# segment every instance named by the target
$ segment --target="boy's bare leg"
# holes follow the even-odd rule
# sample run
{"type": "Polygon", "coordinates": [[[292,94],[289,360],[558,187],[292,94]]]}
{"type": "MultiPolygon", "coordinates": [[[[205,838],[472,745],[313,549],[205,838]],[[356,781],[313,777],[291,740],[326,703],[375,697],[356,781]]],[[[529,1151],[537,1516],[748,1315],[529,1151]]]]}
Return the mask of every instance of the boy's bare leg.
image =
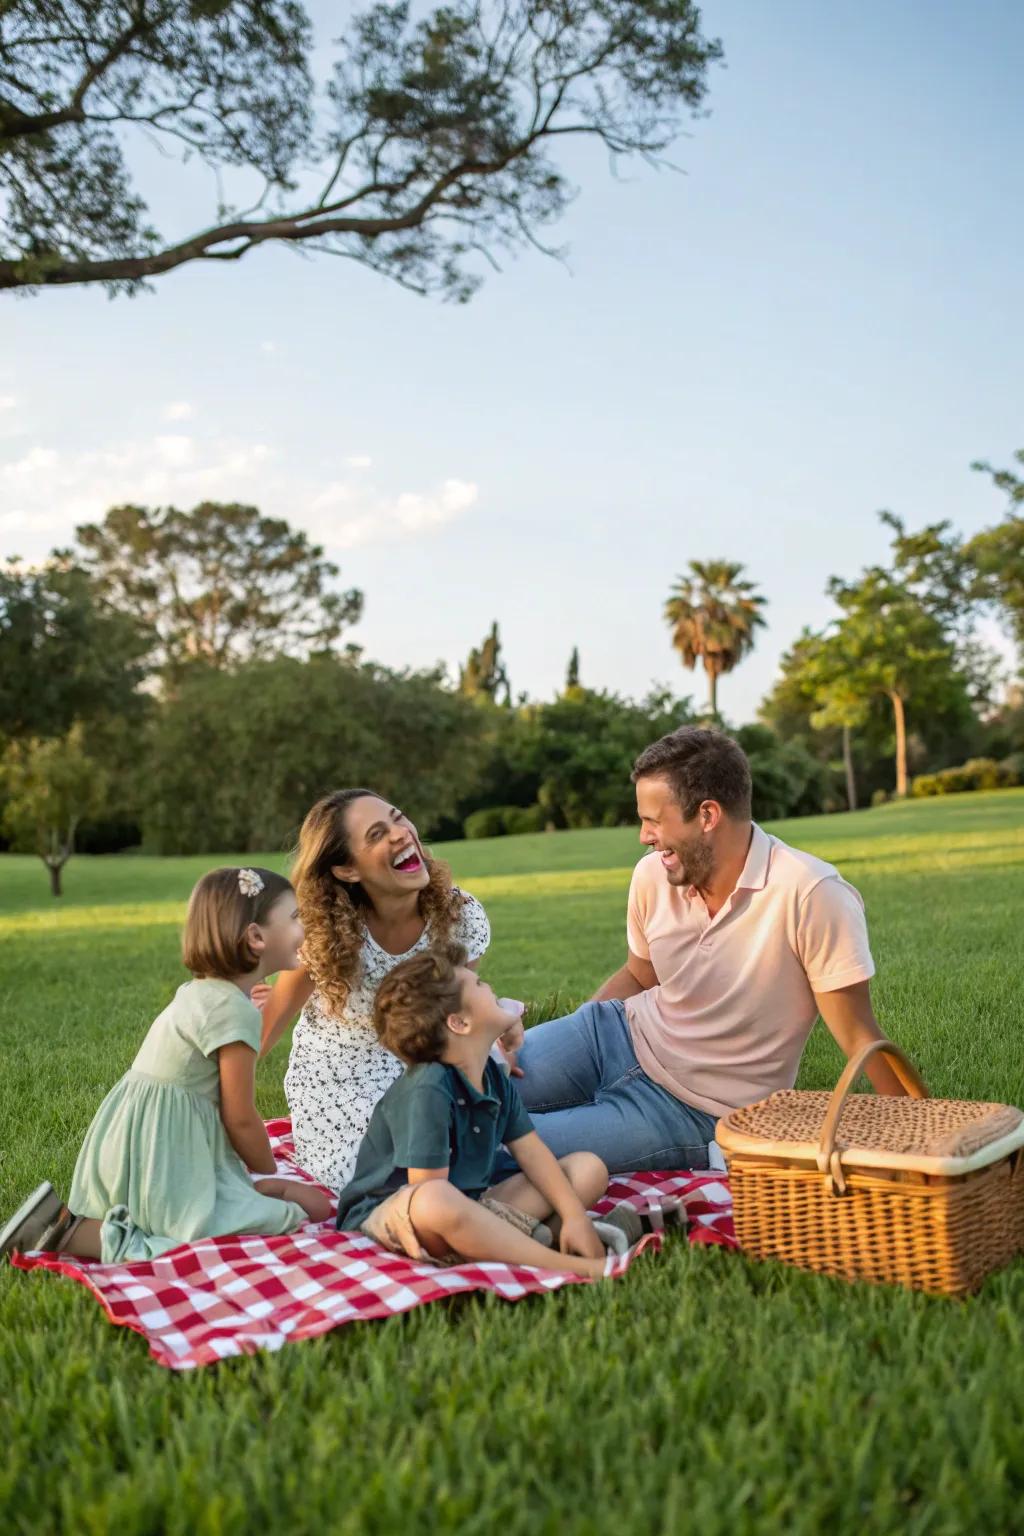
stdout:
{"type": "MultiPolygon", "coordinates": [[[[610,1175],[602,1160],[592,1153],[580,1151],[569,1154],[559,1160],[559,1165],[586,1210],[605,1194],[610,1175]]],[[[550,1203],[523,1173],[518,1173],[487,1190],[489,1196],[542,1221],[551,1217],[552,1209],[550,1203]]]]}
{"type": "Polygon", "coordinates": [[[434,1257],[444,1257],[453,1252],[466,1259],[522,1265],[598,1278],[605,1274],[605,1261],[554,1252],[529,1237],[458,1190],[446,1180],[434,1179],[417,1184],[409,1206],[411,1220],[422,1247],[434,1257]]]}

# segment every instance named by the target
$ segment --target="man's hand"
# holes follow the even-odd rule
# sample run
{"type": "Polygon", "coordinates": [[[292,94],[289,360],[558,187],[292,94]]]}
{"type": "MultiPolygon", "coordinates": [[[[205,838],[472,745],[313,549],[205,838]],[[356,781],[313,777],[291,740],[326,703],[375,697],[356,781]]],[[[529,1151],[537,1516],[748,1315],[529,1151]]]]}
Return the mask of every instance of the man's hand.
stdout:
{"type": "Polygon", "coordinates": [[[525,1029],[521,1018],[525,1012],[525,1004],[518,1000],[507,998],[502,998],[497,1001],[503,1009],[510,1013],[518,1012],[518,1016],[510,1026],[500,1037],[500,1044],[509,1067],[510,1075],[521,1078],[524,1074],[517,1064],[517,1055],[525,1040],[525,1029]]]}
{"type": "Polygon", "coordinates": [[[273,989],[269,983],[258,983],[252,989],[250,995],[250,1000],[257,1009],[262,1013],[266,1003],[273,989]]]}

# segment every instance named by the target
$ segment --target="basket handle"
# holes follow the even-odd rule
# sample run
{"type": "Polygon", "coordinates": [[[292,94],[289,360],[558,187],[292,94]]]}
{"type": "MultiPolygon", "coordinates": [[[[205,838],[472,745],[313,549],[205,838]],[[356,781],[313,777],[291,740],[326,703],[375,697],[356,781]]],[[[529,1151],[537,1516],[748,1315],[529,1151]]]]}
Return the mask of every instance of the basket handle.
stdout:
{"type": "Polygon", "coordinates": [[[927,1089],[919,1073],[902,1049],[889,1040],[882,1038],[870,1042],[849,1059],[833,1091],[821,1130],[817,1157],[818,1167],[826,1177],[826,1184],[832,1194],[843,1195],[846,1189],[840,1154],[835,1148],[835,1139],[842,1108],[851,1087],[871,1056],[880,1052],[888,1059],[897,1077],[910,1096],[919,1099],[928,1098],[927,1089]]]}

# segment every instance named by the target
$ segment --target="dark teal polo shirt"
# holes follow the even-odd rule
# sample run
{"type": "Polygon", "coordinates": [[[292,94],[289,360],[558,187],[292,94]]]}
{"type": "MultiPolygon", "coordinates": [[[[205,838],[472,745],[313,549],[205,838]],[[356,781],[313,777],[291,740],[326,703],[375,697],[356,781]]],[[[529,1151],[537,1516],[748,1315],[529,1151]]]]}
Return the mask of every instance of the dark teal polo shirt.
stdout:
{"type": "Polygon", "coordinates": [[[448,1181],[475,1200],[492,1185],[499,1148],[532,1132],[533,1126],[514,1083],[494,1060],[489,1058],[484,1071],[484,1092],[478,1091],[457,1067],[438,1061],[409,1067],[378,1102],[359,1150],[353,1178],[340,1194],[336,1226],[342,1230],[357,1230],[376,1206],[408,1181],[408,1168],[448,1169],[448,1181]]]}

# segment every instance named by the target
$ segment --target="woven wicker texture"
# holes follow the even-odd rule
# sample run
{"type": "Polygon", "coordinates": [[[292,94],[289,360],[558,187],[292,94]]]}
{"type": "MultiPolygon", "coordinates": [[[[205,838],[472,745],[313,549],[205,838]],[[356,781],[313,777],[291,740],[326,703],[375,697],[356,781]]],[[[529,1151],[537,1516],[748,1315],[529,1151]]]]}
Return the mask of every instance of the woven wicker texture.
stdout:
{"type": "MultiPolygon", "coordinates": [[[[847,1097],[840,1116],[836,1144],[845,1151],[859,1148],[930,1157],[967,1157],[1017,1128],[1024,1116],[1020,1110],[1008,1105],[981,1102],[881,1097],[868,1094],[847,1097]]],[[[786,1090],[748,1107],[730,1112],[727,1123],[738,1132],[776,1142],[818,1143],[831,1097],[830,1093],[786,1090]]]]}
{"type": "Polygon", "coordinates": [[[958,1296],[975,1289],[992,1272],[1010,1262],[1024,1247],[1024,1156],[1019,1152],[975,1173],[953,1179],[929,1179],[921,1175],[877,1176],[851,1170],[843,1196],[832,1193],[825,1177],[817,1171],[776,1165],[736,1154],[728,1158],[736,1234],[741,1247],[756,1258],[780,1260],[801,1268],[845,1278],[899,1284],[913,1289],[958,1296]]]}

